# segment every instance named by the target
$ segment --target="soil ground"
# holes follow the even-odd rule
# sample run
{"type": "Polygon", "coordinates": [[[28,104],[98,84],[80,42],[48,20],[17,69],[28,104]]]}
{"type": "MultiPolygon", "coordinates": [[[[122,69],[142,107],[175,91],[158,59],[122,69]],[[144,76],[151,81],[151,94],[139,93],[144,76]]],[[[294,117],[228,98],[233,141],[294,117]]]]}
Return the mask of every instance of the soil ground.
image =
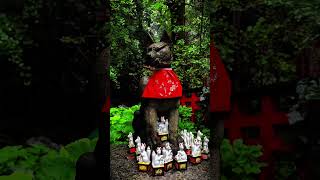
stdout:
{"type": "Polygon", "coordinates": [[[121,179],[126,180],[149,180],[153,179],[158,180],[209,180],[209,161],[202,161],[201,164],[195,165],[190,164],[188,161],[187,170],[183,171],[178,171],[174,169],[165,172],[164,176],[160,176],[154,177],[150,171],[150,173],[138,172],[138,166],[136,163],[135,159],[131,160],[127,158],[129,156],[128,149],[127,145],[111,145],[111,173],[112,179],[116,180],[121,179]]]}

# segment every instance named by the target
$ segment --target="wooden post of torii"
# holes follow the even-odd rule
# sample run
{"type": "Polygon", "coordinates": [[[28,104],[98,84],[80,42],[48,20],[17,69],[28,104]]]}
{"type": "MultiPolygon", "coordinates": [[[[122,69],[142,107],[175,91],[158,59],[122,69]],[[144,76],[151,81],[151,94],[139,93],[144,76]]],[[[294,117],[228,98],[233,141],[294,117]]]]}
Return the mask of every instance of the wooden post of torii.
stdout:
{"type": "Polygon", "coordinates": [[[224,133],[224,124],[223,120],[230,110],[231,108],[231,82],[225,67],[216,48],[214,44],[213,37],[213,33],[211,33],[210,54],[210,110],[209,108],[210,113],[210,117],[209,121],[210,131],[211,132],[210,137],[211,140],[209,145],[211,158],[210,157],[211,170],[210,168],[211,178],[209,179],[216,180],[220,180],[221,176],[220,171],[221,171],[220,166],[220,145],[222,141],[224,133]]]}

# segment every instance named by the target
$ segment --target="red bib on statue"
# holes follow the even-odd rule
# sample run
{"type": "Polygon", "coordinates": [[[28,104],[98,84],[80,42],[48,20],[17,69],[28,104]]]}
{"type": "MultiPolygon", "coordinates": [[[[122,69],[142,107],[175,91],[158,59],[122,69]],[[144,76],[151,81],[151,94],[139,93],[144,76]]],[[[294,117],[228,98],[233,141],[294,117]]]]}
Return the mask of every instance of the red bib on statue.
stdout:
{"type": "Polygon", "coordinates": [[[171,68],[164,68],[154,72],[154,73],[149,79],[142,96],[144,98],[159,98],[157,99],[173,98],[182,97],[182,87],[178,77],[171,68]]]}

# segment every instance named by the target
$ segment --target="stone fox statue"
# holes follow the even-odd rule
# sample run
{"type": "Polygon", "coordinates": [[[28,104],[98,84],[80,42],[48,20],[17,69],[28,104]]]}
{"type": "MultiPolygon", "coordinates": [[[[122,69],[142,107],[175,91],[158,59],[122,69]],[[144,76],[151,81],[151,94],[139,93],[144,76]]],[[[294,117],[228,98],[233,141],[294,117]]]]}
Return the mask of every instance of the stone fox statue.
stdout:
{"type": "Polygon", "coordinates": [[[140,137],[149,144],[154,146],[157,145],[162,145],[157,133],[157,123],[159,115],[166,114],[169,121],[169,142],[173,145],[173,149],[176,149],[178,145],[177,141],[178,135],[177,131],[179,115],[178,110],[180,103],[180,98],[182,95],[182,87],[178,78],[170,66],[172,59],[172,54],[168,44],[164,42],[152,43],[148,48],[145,66],[153,71],[153,73],[149,78],[143,77],[140,82],[141,94],[142,92],[141,101],[141,109],[135,113],[135,117],[133,121],[133,126],[135,131],[135,135],[140,137]]]}

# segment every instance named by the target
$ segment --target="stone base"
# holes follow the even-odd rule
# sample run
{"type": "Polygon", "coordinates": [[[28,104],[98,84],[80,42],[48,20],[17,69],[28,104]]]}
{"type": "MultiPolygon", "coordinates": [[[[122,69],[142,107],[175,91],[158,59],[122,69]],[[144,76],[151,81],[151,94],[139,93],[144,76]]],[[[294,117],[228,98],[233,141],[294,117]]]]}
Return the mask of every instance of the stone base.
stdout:
{"type": "Polygon", "coordinates": [[[186,149],[185,152],[187,155],[188,156],[192,155],[191,154],[191,149],[186,149]]]}
{"type": "Polygon", "coordinates": [[[143,162],[139,162],[138,165],[138,170],[141,172],[147,172],[150,170],[151,164],[150,166],[151,162],[147,163],[143,162]]]}
{"type": "Polygon", "coordinates": [[[164,142],[164,141],[168,141],[168,137],[169,139],[168,134],[158,134],[158,136],[159,136],[161,141],[164,142]]]}
{"type": "Polygon", "coordinates": [[[164,168],[165,171],[168,171],[172,169],[173,167],[173,161],[167,163],[165,163],[164,168]]]}
{"type": "Polygon", "coordinates": [[[202,153],[201,157],[203,161],[204,160],[207,160],[208,158],[208,154],[206,153],[202,153]]]}
{"type": "Polygon", "coordinates": [[[157,167],[152,167],[152,172],[153,176],[164,176],[164,166],[161,166],[157,167]]]}
{"type": "Polygon", "coordinates": [[[133,148],[130,148],[129,153],[134,154],[136,152],[136,148],[135,147],[131,147],[133,148]]]}
{"type": "Polygon", "coordinates": [[[175,161],[175,169],[180,170],[187,170],[187,161],[183,162],[181,162],[175,161]]]}
{"type": "Polygon", "coordinates": [[[202,159],[201,160],[201,156],[194,157],[190,156],[189,159],[191,163],[195,165],[196,164],[200,164],[202,159]]]}

